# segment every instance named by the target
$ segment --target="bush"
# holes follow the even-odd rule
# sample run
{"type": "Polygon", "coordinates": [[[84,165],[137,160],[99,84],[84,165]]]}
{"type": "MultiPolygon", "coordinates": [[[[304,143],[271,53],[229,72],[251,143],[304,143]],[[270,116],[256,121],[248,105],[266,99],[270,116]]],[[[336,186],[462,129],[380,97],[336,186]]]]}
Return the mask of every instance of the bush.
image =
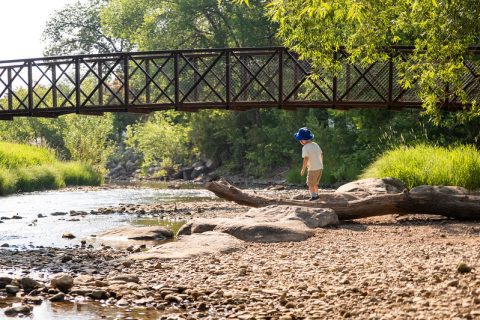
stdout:
{"type": "Polygon", "coordinates": [[[460,186],[472,190],[480,188],[480,152],[473,146],[467,145],[450,148],[422,145],[418,145],[413,147],[402,147],[394,149],[385,153],[377,160],[369,166],[361,177],[366,178],[377,177],[375,178],[392,177],[400,179],[410,188],[420,185],[451,185],[460,186]]]}

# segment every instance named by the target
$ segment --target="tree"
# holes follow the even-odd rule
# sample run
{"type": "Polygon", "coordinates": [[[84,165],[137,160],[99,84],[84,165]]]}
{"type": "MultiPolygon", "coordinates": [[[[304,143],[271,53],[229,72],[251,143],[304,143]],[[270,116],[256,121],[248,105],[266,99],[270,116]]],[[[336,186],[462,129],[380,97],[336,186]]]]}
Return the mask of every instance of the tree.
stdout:
{"type": "Polygon", "coordinates": [[[118,38],[124,38],[137,45],[140,50],[207,48],[240,46],[264,46],[274,44],[275,24],[270,22],[265,15],[265,9],[260,5],[265,2],[260,0],[254,2],[258,5],[251,10],[235,5],[229,1],[222,0],[111,0],[101,14],[103,25],[111,36],[118,38]]]}
{"type": "MultiPolygon", "coordinates": [[[[268,5],[270,18],[279,23],[279,36],[283,39],[284,44],[300,54],[302,58],[310,60],[317,69],[338,71],[341,65],[333,59],[334,54],[343,46],[348,53],[350,62],[368,64],[374,61],[385,61],[389,57],[387,48],[396,45],[411,45],[414,49],[406,61],[400,58],[396,60],[402,86],[408,88],[418,85],[418,93],[427,111],[434,115],[438,115],[439,103],[458,96],[463,104],[469,102],[474,104],[473,110],[478,112],[476,105],[476,97],[468,94],[462,87],[462,77],[468,76],[470,72],[464,62],[471,57],[467,47],[478,44],[480,32],[480,0],[407,0],[403,1],[389,0],[271,0],[268,5]]],[[[243,2],[248,4],[248,0],[237,0],[243,2]]]]}
{"type": "Polygon", "coordinates": [[[100,12],[107,4],[109,0],[89,0],[85,2],[78,1],[74,3],[66,5],[63,9],[55,12],[48,21],[42,35],[44,41],[46,42],[45,55],[52,55],[98,53],[120,52],[132,48],[126,40],[107,35],[103,30],[99,16],[100,12]]]}

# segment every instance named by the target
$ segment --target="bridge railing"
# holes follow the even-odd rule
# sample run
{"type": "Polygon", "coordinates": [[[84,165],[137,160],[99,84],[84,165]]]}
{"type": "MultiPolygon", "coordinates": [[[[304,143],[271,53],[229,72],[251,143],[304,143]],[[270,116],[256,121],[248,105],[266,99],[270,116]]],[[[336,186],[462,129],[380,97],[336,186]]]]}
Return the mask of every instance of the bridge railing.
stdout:
{"type": "MultiPolygon", "coordinates": [[[[71,56],[5,61],[0,62],[0,117],[5,118],[16,116],[36,116],[53,117],[68,113],[141,112],[170,109],[193,111],[210,108],[241,110],[252,108],[265,107],[292,109],[306,107],[358,108],[383,107],[393,108],[420,107],[421,103],[416,94],[416,87],[405,91],[399,84],[399,74],[394,62],[396,58],[407,59],[411,48],[398,48],[390,61],[374,63],[366,67],[347,64],[347,53],[341,51],[335,56],[344,66],[341,72],[335,76],[324,72],[317,72],[318,77],[311,77],[312,69],[310,63],[301,60],[293,53],[282,47],[265,48],[244,48],[160,51],[71,56]]],[[[478,96],[480,91],[478,79],[479,63],[473,60],[465,62],[469,72],[464,76],[465,88],[472,97],[478,96]]],[[[455,98],[448,102],[455,105],[455,98]]]]}

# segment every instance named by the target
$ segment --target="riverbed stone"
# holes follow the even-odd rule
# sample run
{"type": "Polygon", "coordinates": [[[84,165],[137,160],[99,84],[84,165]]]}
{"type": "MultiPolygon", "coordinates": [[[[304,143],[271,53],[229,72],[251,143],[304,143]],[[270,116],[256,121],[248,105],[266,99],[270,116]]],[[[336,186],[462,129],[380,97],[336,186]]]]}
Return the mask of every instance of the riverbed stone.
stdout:
{"type": "Polygon", "coordinates": [[[128,259],[136,260],[159,259],[167,260],[178,259],[188,259],[201,256],[234,252],[244,247],[244,242],[226,233],[208,231],[203,233],[186,236],[181,236],[178,241],[168,243],[156,246],[145,252],[137,253],[128,257],[128,259]]]}
{"type": "Polygon", "coordinates": [[[75,239],[73,238],[77,237],[70,232],[65,232],[64,234],[63,232],[62,238],[71,239],[75,239]]]}
{"type": "Polygon", "coordinates": [[[26,305],[23,305],[15,307],[10,307],[5,309],[4,314],[8,316],[15,316],[19,314],[22,314],[27,315],[31,313],[32,309],[30,306],[26,305]]]}
{"type": "Polygon", "coordinates": [[[41,285],[40,283],[29,277],[24,277],[20,279],[21,287],[22,287],[24,291],[28,292],[32,291],[32,290],[40,287],[41,285]]]}
{"type": "Polygon", "coordinates": [[[389,194],[402,193],[407,188],[404,182],[395,178],[387,177],[382,179],[374,178],[363,179],[351,182],[343,185],[337,188],[336,192],[341,193],[345,193],[349,194],[352,193],[360,197],[365,197],[373,195],[382,194],[389,194]]]}
{"type": "Polygon", "coordinates": [[[127,282],[139,283],[140,281],[139,277],[137,275],[131,274],[122,274],[109,278],[109,280],[114,280],[127,282]]]}
{"type": "Polygon", "coordinates": [[[425,185],[421,185],[416,187],[415,187],[410,190],[410,193],[441,193],[451,195],[468,195],[470,192],[466,189],[462,187],[454,186],[437,186],[425,185]]]}
{"type": "Polygon", "coordinates": [[[97,235],[97,239],[114,240],[163,240],[172,239],[174,235],[172,231],[166,228],[162,227],[145,227],[125,226],[105,231],[97,235]]]}
{"type": "Polygon", "coordinates": [[[317,208],[311,208],[296,206],[284,206],[274,205],[269,207],[251,209],[245,214],[239,217],[233,218],[197,219],[190,222],[183,226],[179,231],[178,235],[185,235],[198,233],[202,233],[206,231],[218,231],[232,235],[239,239],[246,241],[261,242],[279,242],[302,241],[314,235],[314,228],[325,227],[339,224],[338,216],[331,209],[317,208]]]}
{"type": "Polygon", "coordinates": [[[72,277],[64,273],[60,273],[53,276],[50,283],[53,288],[56,288],[65,293],[69,291],[73,286],[74,282],[72,277]]]}
{"type": "Polygon", "coordinates": [[[7,293],[8,294],[12,295],[16,295],[20,290],[21,289],[17,286],[13,285],[7,285],[5,288],[5,289],[7,293]]]}
{"type": "Polygon", "coordinates": [[[60,302],[65,300],[66,295],[64,293],[60,292],[49,298],[49,301],[54,302],[60,302]]]}
{"type": "Polygon", "coordinates": [[[0,289],[6,288],[5,287],[5,286],[10,284],[11,283],[13,279],[9,277],[0,277],[0,289]]]}

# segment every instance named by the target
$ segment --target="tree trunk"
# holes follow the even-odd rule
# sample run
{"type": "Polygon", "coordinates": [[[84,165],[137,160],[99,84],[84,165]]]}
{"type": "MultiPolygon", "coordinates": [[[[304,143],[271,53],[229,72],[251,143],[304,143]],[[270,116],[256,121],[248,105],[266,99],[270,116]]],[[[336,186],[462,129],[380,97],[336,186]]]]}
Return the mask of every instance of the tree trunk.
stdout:
{"type": "Polygon", "coordinates": [[[336,192],[323,193],[319,194],[320,199],[316,201],[295,200],[270,198],[244,192],[225,181],[206,182],[206,189],[214,193],[219,197],[244,205],[254,207],[262,207],[270,205],[289,205],[322,208],[331,208],[336,212],[340,220],[346,220],[393,214],[425,214],[440,215],[461,220],[480,220],[480,195],[469,195],[451,194],[437,191],[421,192],[409,192],[390,194],[380,194],[369,196],[359,199],[352,195],[336,192]]]}

